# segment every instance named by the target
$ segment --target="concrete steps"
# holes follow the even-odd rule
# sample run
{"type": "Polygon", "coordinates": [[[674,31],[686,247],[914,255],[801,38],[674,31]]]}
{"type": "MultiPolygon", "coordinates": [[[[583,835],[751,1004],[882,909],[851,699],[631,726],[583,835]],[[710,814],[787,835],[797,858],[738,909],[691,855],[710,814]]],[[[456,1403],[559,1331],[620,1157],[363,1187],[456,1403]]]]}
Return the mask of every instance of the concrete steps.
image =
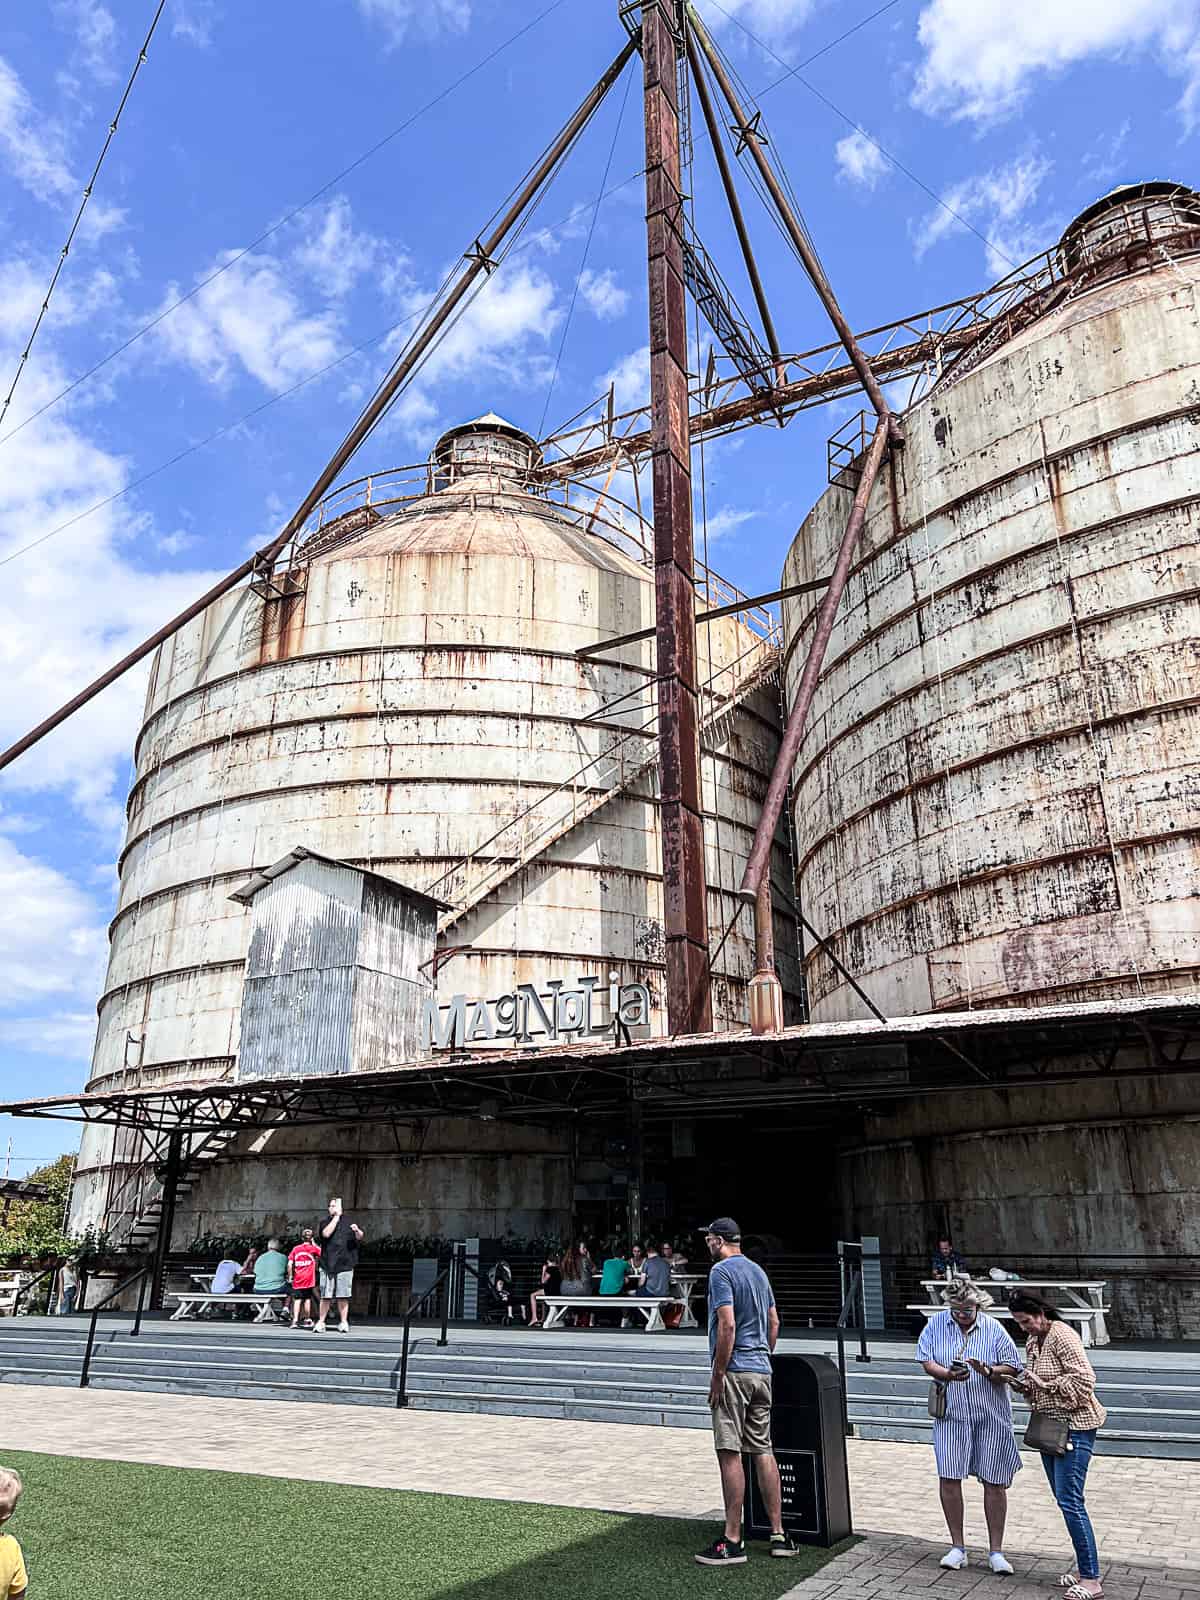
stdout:
{"type": "MultiPolygon", "coordinates": [[[[430,1330],[421,1329],[410,1353],[409,1404],[419,1409],[707,1428],[707,1350],[695,1337],[563,1335],[481,1336],[478,1331],[451,1332],[451,1343],[440,1350],[430,1330]]],[[[361,1328],[346,1336],[217,1322],[182,1325],[149,1322],[135,1341],[124,1318],[100,1328],[90,1378],[97,1388],[395,1407],[401,1343],[398,1328],[361,1328]]],[[[1102,1453],[1200,1460],[1200,1350],[1190,1369],[1184,1354],[1173,1367],[1161,1365],[1162,1355],[1097,1354],[1096,1364],[1110,1422],[1100,1437],[1102,1453]]],[[[928,1444],[932,1428],[925,1411],[927,1381],[912,1360],[883,1354],[867,1364],[848,1362],[849,1417],[858,1437],[928,1444]]],[[[69,1319],[22,1318],[0,1322],[0,1383],[78,1384],[87,1324],[69,1319]]],[[[1018,1434],[1028,1412],[1016,1406],[1018,1434]]]]}

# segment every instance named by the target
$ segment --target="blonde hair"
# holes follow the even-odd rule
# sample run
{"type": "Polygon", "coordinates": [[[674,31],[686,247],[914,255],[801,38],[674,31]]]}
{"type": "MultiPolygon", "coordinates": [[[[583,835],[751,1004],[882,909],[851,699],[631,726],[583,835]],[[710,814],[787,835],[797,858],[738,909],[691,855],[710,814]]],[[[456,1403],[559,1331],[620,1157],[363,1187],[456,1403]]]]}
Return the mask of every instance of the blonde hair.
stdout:
{"type": "Polygon", "coordinates": [[[22,1480],[16,1470],[0,1467],[0,1524],[8,1520],[15,1510],[23,1490],[22,1480]]]}

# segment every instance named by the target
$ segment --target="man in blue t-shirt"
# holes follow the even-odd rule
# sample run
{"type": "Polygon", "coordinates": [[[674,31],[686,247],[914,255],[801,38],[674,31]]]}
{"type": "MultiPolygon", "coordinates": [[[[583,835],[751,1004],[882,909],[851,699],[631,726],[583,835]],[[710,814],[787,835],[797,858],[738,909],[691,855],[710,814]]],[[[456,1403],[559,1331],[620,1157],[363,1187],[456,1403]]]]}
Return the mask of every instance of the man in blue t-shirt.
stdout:
{"type": "Polygon", "coordinates": [[[773,1557],[797,1557],[800,1547],[783,1531],[779,1469],[771,1445],[771,1355],[779,1334],[779,1319],[771,1286],[765,1272],[742,1254],[740,1229],[732,1218],[722,1216],[707,1226],[704,1239],[713,1262],[708,1281],[709,1350],[712,1365],[709,1398],[725,1508],[724,1533],[694,1559],[705,1566],[744,1564],[747,1558],[741,1530],[745,1485],[742,1454],[753,1455],[758,1486],[771,1524],[770,1553],[773,1557]]]}

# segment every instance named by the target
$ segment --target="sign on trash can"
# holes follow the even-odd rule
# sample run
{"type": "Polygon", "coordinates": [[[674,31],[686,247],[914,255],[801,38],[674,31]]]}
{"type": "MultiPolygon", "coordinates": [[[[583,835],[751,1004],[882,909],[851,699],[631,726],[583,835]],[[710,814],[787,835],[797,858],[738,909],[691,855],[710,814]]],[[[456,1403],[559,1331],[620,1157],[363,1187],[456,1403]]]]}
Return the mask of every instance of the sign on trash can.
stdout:
{"type": "MultiPolygon", "coordinates": [[[[838,1368],[825,1356],[777,1354],[773,1359],[772,1440],[781,1478],[783,1527],[798,1542],[830,1548],[852,1533],[846,1448],[838,1368]]],[[[747,1480],[744,1527],[747,1538],[768,1540],[771,1530],[755,1475],[752,1456],[742,1458],[747,1480]]]]}

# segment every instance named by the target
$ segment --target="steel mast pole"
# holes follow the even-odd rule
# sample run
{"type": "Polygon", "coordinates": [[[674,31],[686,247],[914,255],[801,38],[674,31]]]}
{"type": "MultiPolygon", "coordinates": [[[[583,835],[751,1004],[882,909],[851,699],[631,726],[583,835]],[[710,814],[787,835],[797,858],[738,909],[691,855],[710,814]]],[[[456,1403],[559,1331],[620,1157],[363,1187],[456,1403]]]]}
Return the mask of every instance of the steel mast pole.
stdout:
{"type": "Polygon", "coordinates": [[[699,733],[686,302],[684,275],[678,64],[684,49],[682,9],[677,0],[646,0],[641,9],[645,129],[655,593],[664,922],[666,942],[666,994],[669,1031],[673,1035],[709,1032],[712,1026],[699,733]]]}
{"type": "Polygon", "coordinates": [[[6,767],[214,602],[252,574],[268,568],[295,535],[414,371],[481,274],[490,273],[495,265],[494,255],[618,78],[636,48],[636,41],[629,41],[550,146],[493,231],[466,256],[458,280],[405,354],[400,358],[279,535],[0,755],[0,769],[6,767]]]}

